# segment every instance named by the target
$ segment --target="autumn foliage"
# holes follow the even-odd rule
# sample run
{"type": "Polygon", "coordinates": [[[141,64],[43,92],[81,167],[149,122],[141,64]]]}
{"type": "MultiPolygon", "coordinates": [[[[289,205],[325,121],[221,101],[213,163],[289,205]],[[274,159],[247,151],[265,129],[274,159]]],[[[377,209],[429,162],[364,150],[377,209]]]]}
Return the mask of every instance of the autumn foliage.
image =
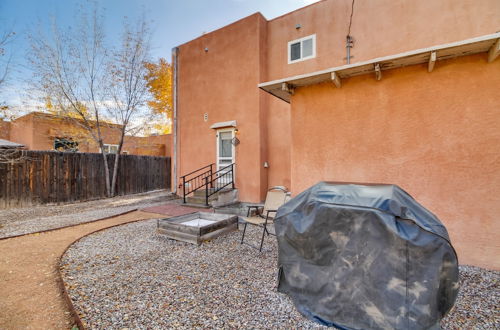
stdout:
{"type": "Polygon", "coordinates": [[[164,58],[160,58],[157,63],[145,63],[145,66],[148,72],[145,77],[148,89],[152,97],[147,103],[154,113],[163,117],[166,120],[157,124],[155,128],[165,134],[171,133],[172,103],[172,98],[171,94],[172,88],[172,78],[171,80],[172,70],[171,66],[164,58]]]}

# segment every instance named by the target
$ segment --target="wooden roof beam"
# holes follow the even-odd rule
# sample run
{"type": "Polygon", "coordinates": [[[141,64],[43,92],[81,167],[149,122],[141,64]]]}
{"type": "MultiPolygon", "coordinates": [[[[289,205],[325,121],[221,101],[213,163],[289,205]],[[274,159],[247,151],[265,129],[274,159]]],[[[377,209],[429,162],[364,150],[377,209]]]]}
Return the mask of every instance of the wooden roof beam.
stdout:
{"type": "Polygon", "coordinates": [[[332,72],[331,75],[331,79],[333,83],[334,83],[337,88],[340,88],[341,86],[341,80],[337,73],[336,72],[332,72]]]}
{"type": "Polygon", "coordinates": [[[293,95],[295,90],[294,86],[288,83],[284,82],[282,84],[282,91],[284,91],[290,94],[291,95],[293,95]]]}
{"type": "Polygon", "coordinates": [[[496,40],[496,42],[491,47],[488,52],[488,62],[490,63],[494,61],[500,54],[500,38],[496,40]]]}
{"type": "Polygon", "coordinates": [[[437,57],[437,55],[436,51],[434,51],[430,53],[430,55],[428,65],[428,72],[432,72],[434,68],[437,57]]]}
{"type": "Polygon", "coordinates": [[[382,76],[380,65],[381,64],[377,63],[375,64],[374,65],[374,69],[376,80],[379,81],[381,80],[382,76]]]}

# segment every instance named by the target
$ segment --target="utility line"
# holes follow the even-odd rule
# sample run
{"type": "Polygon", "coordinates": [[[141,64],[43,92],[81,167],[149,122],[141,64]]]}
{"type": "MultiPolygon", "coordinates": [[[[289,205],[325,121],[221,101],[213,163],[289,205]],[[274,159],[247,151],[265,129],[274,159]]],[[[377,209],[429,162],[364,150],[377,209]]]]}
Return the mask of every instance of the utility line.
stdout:
{"type": "Polygon", "coordinates": [[[348,32],[347,36],[350,36],[350,32],[352,23],[353,14],[354,4],[355,0],[352,0],[351,11],[349,25],[348,32]]]}

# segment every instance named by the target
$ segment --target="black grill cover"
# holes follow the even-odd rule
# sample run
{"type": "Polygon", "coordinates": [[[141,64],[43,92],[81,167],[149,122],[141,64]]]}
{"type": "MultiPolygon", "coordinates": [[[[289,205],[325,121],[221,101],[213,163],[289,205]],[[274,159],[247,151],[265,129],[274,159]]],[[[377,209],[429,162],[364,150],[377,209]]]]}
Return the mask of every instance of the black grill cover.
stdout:
{"type": "Polygon", "coordinates": [[[275,221],[275,225],[279,249],[279,281],[278,290],[289,295],[300,312],[310,319],[326,325],[346,329],[418,329],[439,328],[439,321],[452,307],[458,293],[458,260],[445,228],[437,218],[397,185],[334,183],[321,182],[298,195],[279,209],[275,221]]]}

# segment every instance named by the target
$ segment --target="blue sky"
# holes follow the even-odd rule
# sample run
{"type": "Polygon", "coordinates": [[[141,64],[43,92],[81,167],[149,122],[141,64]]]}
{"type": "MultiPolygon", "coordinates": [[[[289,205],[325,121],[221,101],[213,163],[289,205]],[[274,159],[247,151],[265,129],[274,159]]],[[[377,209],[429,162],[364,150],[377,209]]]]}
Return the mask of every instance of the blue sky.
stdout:
{"type": "MultiPolygon", "coordinates": [[[[172,48],[195,38],[206,32],[212,31],[244,17],[259,11],[268,19],[273,18],[317,1],[318,0],[96,0],[105,10],[106,35],[111,39],[119,39],[124,15],[132,19],[144,12],[148,20],[152,20],[153,38],[152,44],[153,48],[152,54],[154,58],[164,57],[170,60],[172,48]]],[[[4,94],[9,103],[19,103],[18,91],[22,89],[21,79],[29,77],[30,73],[24,60],[26,51],[29,46],[26,36],[29,31],[35,28],[39,21],[42,26],[48,26],[52,17],[63,26],[71,25],[75,18],[75,13],[78,5],[86,0],[0,0],[0,28],[11,27],[16,31],[17,35],[14,43],[10,45],[16,67],[11,75],[7,98],[4,94]]]]}

